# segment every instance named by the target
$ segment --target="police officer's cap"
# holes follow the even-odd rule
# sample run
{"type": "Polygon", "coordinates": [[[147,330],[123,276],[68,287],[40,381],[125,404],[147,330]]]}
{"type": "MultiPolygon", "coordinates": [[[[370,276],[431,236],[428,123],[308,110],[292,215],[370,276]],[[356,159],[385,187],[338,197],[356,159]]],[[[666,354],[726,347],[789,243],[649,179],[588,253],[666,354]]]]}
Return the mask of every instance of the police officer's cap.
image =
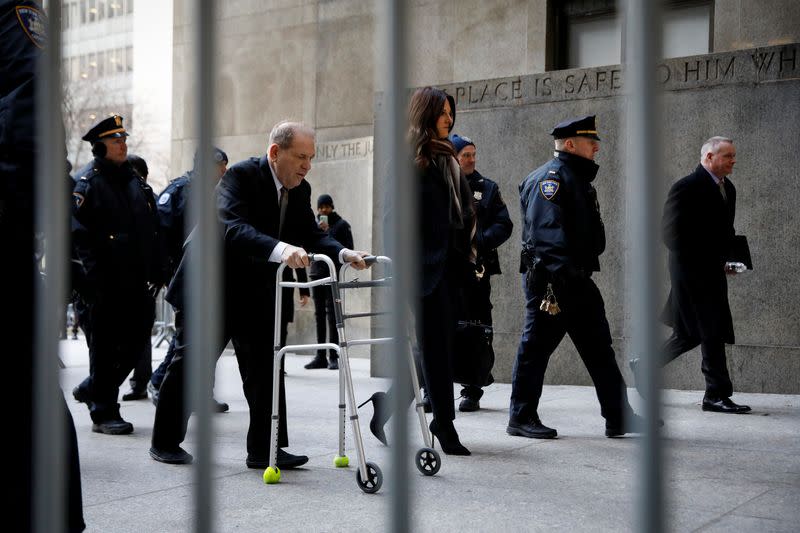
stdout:
{"type": "Polygon", "coordinates": [[[557,124],[550,133],[555,139],[564,139],[572,137],[581,136],[591,138],[596,140],[600,140],[596,126],[596,115],[590,115],[583,117],[570,119],[557,124]]]}
{"type": "MultiPolygon", "coordinates": [[[[229,161],[227,154],[222,150],[214,145],[212,155],[213,162],[216,164],[220,164],[224,162],[226,166],[229,161]]],[[[193,158],[193,168],[197,168],[199,166],[198,155],[198,151],[195,151],[193,158]]]]}
{"type": "Polygon", "coordinates": [[[99,122],[88,131],[81,139],[87,141],[93,144],[103,139],[119,137],[125,137],[129,135],[126,131],[123,125],[123,117],[117,114],[113,114],[99,122]]]}
{"type": "Polygon", "coordinates": [[[323,194],[318,197],[318,201],[317,202],[318,208],[324,206],[322,205],[327,205],[331,207],[332,209],[334,206],[333,200],[330,194],[323,194]]]}

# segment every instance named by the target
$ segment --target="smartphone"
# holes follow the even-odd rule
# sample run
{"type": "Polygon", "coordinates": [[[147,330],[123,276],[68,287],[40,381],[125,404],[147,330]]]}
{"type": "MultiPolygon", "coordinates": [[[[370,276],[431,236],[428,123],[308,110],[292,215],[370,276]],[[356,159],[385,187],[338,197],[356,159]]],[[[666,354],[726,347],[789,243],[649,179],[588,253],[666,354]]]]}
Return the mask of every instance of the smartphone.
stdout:
{"type": "Polygon", "coordinates": [[[328,216],[326,215],[319,215],[319,222],[320,224],[324,223],[327,224],[328,222],[328,216]]]}

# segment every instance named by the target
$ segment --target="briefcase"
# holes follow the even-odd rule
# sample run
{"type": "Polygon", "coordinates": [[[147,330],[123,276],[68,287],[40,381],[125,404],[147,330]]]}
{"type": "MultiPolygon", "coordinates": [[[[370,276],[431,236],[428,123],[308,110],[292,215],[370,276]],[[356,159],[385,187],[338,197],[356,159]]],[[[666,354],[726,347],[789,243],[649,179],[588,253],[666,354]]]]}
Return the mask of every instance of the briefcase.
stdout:
{"type": "Polygon", "coordinates": [[[491,372],[494,362],[494,353],[492,349],[493,327],[476,321],[458,321],[456,330],[453,360],[453,367],[454,383],[469,385],[484,386],[493,383],[491,372]]]}
{"type": "Polygon", "coordinates": [[[733,239],[727,262],[741,262],[746,266],[748,270],[752,270],[753,267],[750,250],[746,236],[742,235],[736,235],[733,239]]]}

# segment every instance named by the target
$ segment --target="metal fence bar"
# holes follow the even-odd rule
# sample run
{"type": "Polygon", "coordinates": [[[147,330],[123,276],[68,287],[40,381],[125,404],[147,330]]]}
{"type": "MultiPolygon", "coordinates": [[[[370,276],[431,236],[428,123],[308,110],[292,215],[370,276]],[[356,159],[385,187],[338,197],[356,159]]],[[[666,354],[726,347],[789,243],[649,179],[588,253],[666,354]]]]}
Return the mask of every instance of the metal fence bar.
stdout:
{"type": "Polygon", "coordinates": [[[64,134],[61,122],[61,83],[60,74],[61,52],[61,1],[50,1],[48,42],[39,61],[36,102],[37,150],[35,186],[36,195],[34,205],[36,232],[45,237],[46,249],[46,284],[37,284],[34,325],[34,391],[35,407],[33,427],[34,450],[33,459],[33,530],[42,533],[64,532],[66,524],[65,518],[66,470],[66,426],[59,382],[59,366],[54,356],[59,350],[59,329],[64,312],[67,257],[67,199],[64,150],[64,134]]]}
{"type": "MultiPolygon", "coordinates": [[[[417,299],[413,297],[415,285],[413,264],[417,259],[412,252],[412,235],[416,235],[416,219],[413,200],[416,196],[415,184],[411,176],[404,133],[407,120],[405,114],[407,74],[407,3],[403,0],[387,0],[379,10],[383,41],[377,48],[385,51],[386,61],[382,75],[385,83],[383,129],[380,136],[384,144],[383,149],[389,165],[389,185],[394,203],[389,223],[387,248],[394,265],[394,284],[391,296],[393,309],[404,310],[417,299]]],[[[393,382],[393,438],[390,474],[391,492],[390,529],[396,533],[404,533],[411,530],[409,451],[406,392],[412,386],[408,363],[408,314],[403,312],[391,314],[390,329],[394,342],[390,351],[393,382]]]]}
{"type": "Polygon", "coordinates": [[[214,189],[212,151],[212,137],[214,113],[214,85],[216,32],[214,21],[216,4],[214,0],[200,0],[195,5],[194,27],[196,83],[196,104],[195,113],[198,138],[198,172],[191,191],[189,218],[196,229],[191,245],[191,261],[189,268],[187,327],[189,342],[187,403],[196,413],[196,452],[194,497],[195,503],[194,516],[195,532],[204,533],[213,531],[215,514],[212,481],[213,430],[211,416],[211,382],[219,347],[220,327],[220,259],[214,189]]]}
{"type": "Polygon", "coordinates": [[[656,61],[661,52],[661,29],[658,17],[659,2],[628,0],[625,21],[626,32],[625,81],[627,88],[627,157],[628,195],[626,205],[631,206],[628,233],[631,239],[629,291],[632,321],[632,352],[641,358],[643,386],[646,391],[643,413],[648,424],[641,443],[639,473],[640,486],[636,522],[639,532],[659,533],[665,530],[664,517],[663,468],[662,444],[659,426],[660,399],[659,374],[662,359],[658,342],[657,307],[661,268],[658,225],[659,202],[658,197],[661,178],[661,146],[658,124],[659,105],[657,88],[654,80],[656,61]]]}

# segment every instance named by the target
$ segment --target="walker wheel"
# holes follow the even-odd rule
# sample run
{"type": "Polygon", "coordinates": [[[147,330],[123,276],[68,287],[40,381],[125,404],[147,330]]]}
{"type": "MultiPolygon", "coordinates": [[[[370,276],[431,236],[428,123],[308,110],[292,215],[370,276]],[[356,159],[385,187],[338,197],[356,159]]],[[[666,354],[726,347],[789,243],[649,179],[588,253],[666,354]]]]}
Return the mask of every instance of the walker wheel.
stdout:
{"type": "Polygon", "coordinates": [[[356,473],[357,482],[362,491],[369,494],[376,493],[381,488],[383,480],[383,476],[379,467],[375,464],[371,462],[367,462],[366,465],[368,480],[363,480],[361,476],[361,469],[359,468],[356,473]]]}
{"type": "Polygon", "coordinates": [[[433,449],[425,447],[418,450],[415,456],[415,464],[420,473],[426,476],[433,476],[441,469],[441,459],[439,453],[433,449]]]}

